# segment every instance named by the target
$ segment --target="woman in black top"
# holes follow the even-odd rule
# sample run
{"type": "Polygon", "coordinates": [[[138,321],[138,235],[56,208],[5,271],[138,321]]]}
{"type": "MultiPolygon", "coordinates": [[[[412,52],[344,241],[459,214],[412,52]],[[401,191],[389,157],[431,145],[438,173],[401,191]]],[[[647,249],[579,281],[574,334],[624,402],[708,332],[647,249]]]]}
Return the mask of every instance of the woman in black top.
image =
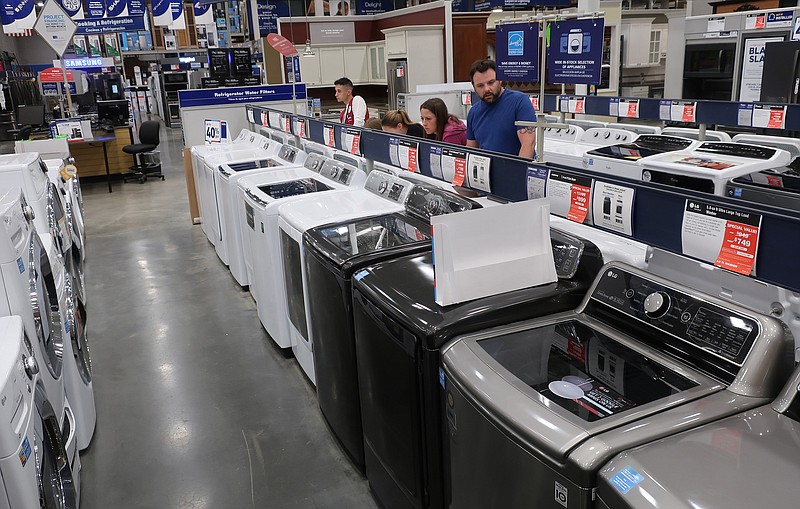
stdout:
{"type": "Polygon", "coordinates": [[[381,121],[383,131],[416,137],[424,137],[424,129],[420,124],[412,122],[405,110],[389,110],[383,117],[381,121]]]}

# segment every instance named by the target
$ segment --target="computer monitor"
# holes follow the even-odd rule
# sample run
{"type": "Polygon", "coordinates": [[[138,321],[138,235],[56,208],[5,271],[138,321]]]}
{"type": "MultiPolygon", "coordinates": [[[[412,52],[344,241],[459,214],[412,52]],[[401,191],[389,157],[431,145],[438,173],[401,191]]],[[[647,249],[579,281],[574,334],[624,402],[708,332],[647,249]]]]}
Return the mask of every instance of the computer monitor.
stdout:
{"type": "Polygon", "coordinates": [[[43,104],[41,105],[19,105],[17,112],[17,124],[25,126],[42,126],[45,122],[45,108],[43,104]]]}
{"type": "Polygon", "coordinates": [[[128,126],[130,115],[128,100],[112,100],[110,101],[97,101],[97,105],[98,117],[101,122],[106,122],[116,126],[128,126]]]}

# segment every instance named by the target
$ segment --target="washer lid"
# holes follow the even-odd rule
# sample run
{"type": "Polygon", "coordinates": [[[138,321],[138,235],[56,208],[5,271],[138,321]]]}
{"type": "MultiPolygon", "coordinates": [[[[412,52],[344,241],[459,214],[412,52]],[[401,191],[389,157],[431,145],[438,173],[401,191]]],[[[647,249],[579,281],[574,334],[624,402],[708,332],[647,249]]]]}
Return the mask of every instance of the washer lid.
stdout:
{"type": "Polygon", "coordinates": [[[324,191],[328,191],[334,188],[316,178],[309,177],[294,180],[259,186],[257,187],[263,193],[274,199],[278,199],[287,197],[324,191]]]}
{"type": "Polygon", "coordinates": [[[642,158],[668,152],[686,149],[698,142],[684,138],[671,136],[653,135],[642,135],[633,143],[620,144],[597,148],[586,153],[590,156],[600,156],[609,158],[636,161],[642,158]]]}

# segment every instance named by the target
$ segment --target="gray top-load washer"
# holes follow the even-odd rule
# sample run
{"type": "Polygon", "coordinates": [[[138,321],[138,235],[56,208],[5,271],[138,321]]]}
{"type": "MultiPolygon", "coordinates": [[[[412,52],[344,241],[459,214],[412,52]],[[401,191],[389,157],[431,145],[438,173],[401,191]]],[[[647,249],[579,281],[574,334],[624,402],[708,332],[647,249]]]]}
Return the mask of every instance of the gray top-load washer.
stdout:
{"type": "Polygon", "coordinates": [[[598,481],[598,507],[604,509],[652,509],[666,507],[673,509],[719,509],[794,508],[800,504],[800,379],[799,367],[773,405],[756,408],[672,437],[622,453],[614,458],[600,473],[598,481]]]}
{"type": "Polygon", "coordinates": [[[793,370],[793,338],[780,321],[619,263],[609,263],[602,269],[578,310],[464,336],[448,344],[443,355],[442,389],[448,438],[445,443],[449,507],[463,509],[498,507],[505,509],[530,508],[533,500],[537,509],[588,509],[594,505],[597,472],[619,452],[764,405],[776,397],[793,370]]]}

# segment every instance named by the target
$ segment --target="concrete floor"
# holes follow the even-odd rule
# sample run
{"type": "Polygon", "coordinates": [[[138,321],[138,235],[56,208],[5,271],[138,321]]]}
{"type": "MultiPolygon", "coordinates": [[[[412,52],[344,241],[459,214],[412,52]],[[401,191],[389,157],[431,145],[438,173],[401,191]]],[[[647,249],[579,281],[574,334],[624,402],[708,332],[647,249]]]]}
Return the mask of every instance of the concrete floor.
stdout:
{"type": "Polygon", "coordinates": [[[262,329],[250,294],[240,289],[198,226],[191,224],[181,154],[183,143],[180,129],[162,129],[161,152],[166,181],[115,183],[109,195],[104,181],[83,182],[87,232],[88,325],[98,418],[93,443],[82,455],[82,505],[83,509],[168,508],[377,508],[365,479],[352,467],[328,431],[318,409],[314,390],[293,358],[284,358],[262,329]]]}

